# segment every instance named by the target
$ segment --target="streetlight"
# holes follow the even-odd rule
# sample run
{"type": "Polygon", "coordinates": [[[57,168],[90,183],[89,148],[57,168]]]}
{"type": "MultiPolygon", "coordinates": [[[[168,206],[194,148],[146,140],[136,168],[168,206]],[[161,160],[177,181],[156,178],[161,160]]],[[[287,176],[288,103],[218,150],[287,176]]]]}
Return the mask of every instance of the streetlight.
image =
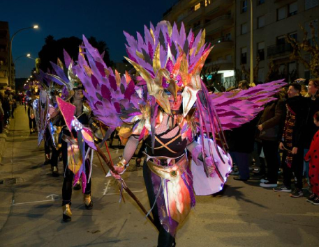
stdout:
{"type": "Polygon", "coordinates": [[[27,55],[27,58],[34,60],[36,59],[32,57],[31,58],[31,54],[29,52],[27,55]]]}
{"type": "Polygon", "coordinates": [[[37,25],[33,25],[33,26],[20,29],[13,34],[10,41],[9,58],[9,85],[11,86],[11,75],[12,59],[11,60],[12,53],[12,43],[15,36],[15,35],[24,30],[31,29],[37,29],[40,27],[37,25]]]}
{"type": "Polygon", "coordinates": [[[28,54],[19,56],[18,57],[14,59],[14,63],[19,59],[22,57],[25,57],[30,58],[30,54],[31,55],[29,52],[28,54]]]}

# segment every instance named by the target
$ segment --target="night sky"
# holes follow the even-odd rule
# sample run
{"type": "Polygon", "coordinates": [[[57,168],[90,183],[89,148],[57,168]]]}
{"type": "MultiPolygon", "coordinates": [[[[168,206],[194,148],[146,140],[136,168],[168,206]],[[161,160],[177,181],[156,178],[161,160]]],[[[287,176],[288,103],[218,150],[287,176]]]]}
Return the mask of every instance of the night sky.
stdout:
{"type": "MultiPolygon", "coordinates": [[[[9,21],[10,35],[19,29],[37,24],[41,27],[37,30],[31,29],[18,33],[13,40],[13,59],[30,52],[32,57],[36,58],[43,45],[47,36],[51,35],[56,39],[73,36],[81,38],[83,33],[87,37],[94,36],[99,41],[105,41],[109,47],[111,59],[115,62],[120,62],[126,54],[125,49],[125,42],[123,31],[124,30],[136,37],[136,31],[143,33],[143,27],[151,22],[155,24],[162,19],[162,14],[177,0],[161,0],[157,1],[145,0],[92,0],[88,1],[80,0],[54,0],[50,1],[46,0],[33,0],[29,1],[25,0],[0,0],[0,21],[9,21]]],[[[28,77],[34,65],[34,60],[22,57],[16,61],[16,78],[28,77]]]]}

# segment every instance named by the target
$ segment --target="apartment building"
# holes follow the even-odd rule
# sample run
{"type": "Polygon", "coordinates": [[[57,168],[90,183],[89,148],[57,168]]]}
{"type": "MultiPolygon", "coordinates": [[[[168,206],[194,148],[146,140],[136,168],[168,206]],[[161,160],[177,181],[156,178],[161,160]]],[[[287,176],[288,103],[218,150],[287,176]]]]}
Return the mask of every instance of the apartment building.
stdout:
{"type": "Polygon", "coordinates": [[[176,22],[179,27],[182,21],[183,22],[187,31],[191,29],[197,34],[200,29],[206,29],[206,42],[210,42],[214,47],[206,62],[204,69],[208,71],[218,68],[218,80],[222,83],[231,84],[234,80],[235,56],[235,44],[234,40],[235,36],[235,0],[179,0],[168,10],[163,15],[163,19],[171,22],[172,23],[176,22]]]}
{"type": "Polygon", "coordinates": [[[308,32],[308,40],[311,37],[309,24],[312,23],[316,29],[316,36],[318,41],[319,0],[256,0],[248,1],[238,0],[236,4],[236,68],[240,68],[242,63],[249,69],[250,61],[250,2],[252,2],[253,10],[253,53],[254,65],[258,55],[260,60],[258,75],[258,82],[265,82],[269,70],[268,65],[273,62],[280,72],[285,72],[292,75],[295,70],[298,73],[294,76],[306,78],[311,78],[310,72],[305,68],[303,64],[292,61],[288,58],[292,51],[291,45],[286,42],[285,37],[287,34],[301,41],[304,36],[302,31],[300,25],[304,27],[308,32]]]}
{"type": "MultiPolygon", "coordinates": [[[[0,90],[3,89],[9,85],[9,62],[10,44],[10,40],[9,27],[8,22],[6,22],[0,21],[0,90]]],[[[11,71],[11,80],[13,83],[14,79],[14,66],[11,71]]]]}

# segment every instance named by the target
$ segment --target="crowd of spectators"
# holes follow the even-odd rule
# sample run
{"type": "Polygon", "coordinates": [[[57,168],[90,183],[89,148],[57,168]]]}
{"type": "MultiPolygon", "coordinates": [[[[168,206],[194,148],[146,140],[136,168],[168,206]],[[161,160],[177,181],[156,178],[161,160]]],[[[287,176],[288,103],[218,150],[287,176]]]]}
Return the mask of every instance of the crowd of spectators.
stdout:
{"type": "MultiPolygon", "coordinates": [[[[317,157],[316,152],[319,148],[319,142],[311,144],[314,136],[319,129],[319,79],[310,79],[307,86],[301,85],[300,81],[295,82],[282,89],[276,96],[277,100],[271,102],[265,105],[264,111],[252,121],[243,125],[239,128],[226,132],[226,135],[234,165],[232,175],[239,175],[234,177],[235,180],[246,181],[250,179],[260,180],[260,186],[266,188],[272,188],[276,192],[288,192],[292,198],[298,198],[310,194],[307,200],[315,205],[319,205],[319,188],[317,193],[315,188],[318,187],[319,171],[316,161],[317,157]],[[309,178],[309,165],[311,170],[309,178]]],[[[249,86],[247,82],[243,81],[239,83],[239,89],[247,89],[249,86]]]]}
{"type": "Polygon", "coordinates": [[[17,105],[17,101],[19,101],[19,99],[11,90],[7,90],[2,93],[1,91],[0,94],[0,133],[2,133],[4,129],[9,123],[11,118],[14,118],[14,110],[16,109],[17,105]]]}

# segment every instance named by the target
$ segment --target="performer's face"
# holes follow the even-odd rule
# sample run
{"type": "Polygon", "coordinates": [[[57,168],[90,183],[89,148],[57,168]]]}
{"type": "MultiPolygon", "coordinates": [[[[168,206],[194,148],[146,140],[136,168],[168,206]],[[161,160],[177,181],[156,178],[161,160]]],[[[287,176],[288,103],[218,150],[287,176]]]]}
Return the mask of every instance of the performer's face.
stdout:
{"type": "Polygon", "coordinates": [[[74,95],[75,99],[76,99],[78,100],[83,99],[83,90],[81,89],[75,89],[74,91],[74,95]]]}
{"type": "Polygon", "coordinates": [[[181,94],[177,94],[176,100],[175,100],[173,95],[170,95],[169,97],[169,101],[171,110],[179,110],[180,107],[182,102],[182,96],[181,94]]]}
{"type": "Polygon", "coordinates": [[[319,121],[316,120],[316,118],[314,118],[314,123],[318,128],[319,126],[319,121]]]}

